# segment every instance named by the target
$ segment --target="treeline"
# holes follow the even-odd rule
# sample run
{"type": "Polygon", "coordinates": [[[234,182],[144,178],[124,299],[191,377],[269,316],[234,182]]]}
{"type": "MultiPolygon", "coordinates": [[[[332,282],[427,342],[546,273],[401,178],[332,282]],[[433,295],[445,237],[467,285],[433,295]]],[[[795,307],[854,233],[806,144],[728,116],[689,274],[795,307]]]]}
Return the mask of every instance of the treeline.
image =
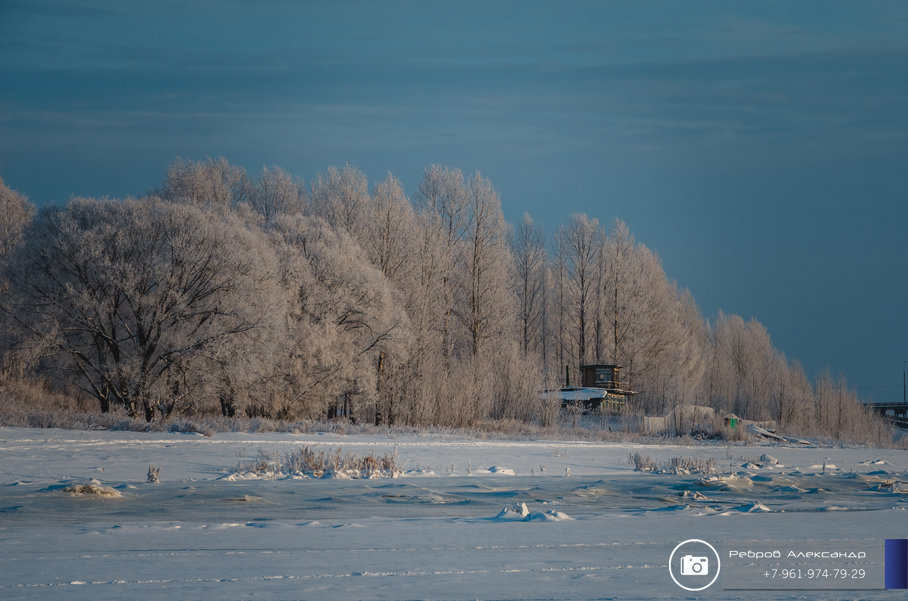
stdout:
{"type": "Polygon", "coordinates": [[[888,437],[888,429],[865,408],[844,381],[824,376],[814,383],[776,348],[761,323],[721,313],[711,322],[704,320],[692,296],[667,278],[657,255],[635,240],[624,223],[616,219],[607,231],[595,218],[576,213],[548,239],[528,215],[513,228],[503,218],[499,195],[488,178],[437,165],[430,166],[410,199],[392,174],[371,186],[362,172],[349,165],[320,173],[308,184],[274,166],[253,177],[224,159],[171,163],[161,187],[143,197],[120,200],[80,198],[35,213],[27,200],[0,182],[3,368],[65,388],[77,385],[104,413],[116,407],[148,420],[205,413],[290,420],[344,417],[378,424],[464,426],[505,418],[550,425],[558,418],[559,404],[539,393],[576,379],[581,363],[612,363],[624,366],[622,385],[639,392],[633,403],[640,412],[662,414],[681,404],[705,405],[750,419],[773,420],[792,431],[856,439],[888,437]]]}

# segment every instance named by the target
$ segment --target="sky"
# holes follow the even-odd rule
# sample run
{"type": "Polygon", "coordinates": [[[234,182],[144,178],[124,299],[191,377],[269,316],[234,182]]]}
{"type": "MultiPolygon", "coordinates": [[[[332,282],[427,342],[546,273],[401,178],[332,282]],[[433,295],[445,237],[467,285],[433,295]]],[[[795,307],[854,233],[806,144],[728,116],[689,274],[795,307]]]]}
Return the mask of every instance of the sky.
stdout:
{"type": "Polygon", "coordinates": [[[908,4],[895,1],[622,1],[600,2],[475,1],[323,2],[220,0],[137,2],[46,0],[0,0],[0,177],[40,206],[65,203],[72,195],[123,197],[143,194],[160,184],[170,161],[222,156],[253,174],[272,164],[309,180],[332,165],[355,164],[375,183],[392,171],[412,195],[426,167],[434,163],[484,173],[501,193],[503,211],[513,224],[527,211],[550,235],[576,211],[595,217],[606,226],[621,218],[639,241],[658,253],[669,277],[691,292],[707,319],[722,311],[762,321],[777,347],[814,377],[824,370],[843,375],[862,396],[881,401],[901,399],[903,370],[908,354],[908,114],[908,4]]]}

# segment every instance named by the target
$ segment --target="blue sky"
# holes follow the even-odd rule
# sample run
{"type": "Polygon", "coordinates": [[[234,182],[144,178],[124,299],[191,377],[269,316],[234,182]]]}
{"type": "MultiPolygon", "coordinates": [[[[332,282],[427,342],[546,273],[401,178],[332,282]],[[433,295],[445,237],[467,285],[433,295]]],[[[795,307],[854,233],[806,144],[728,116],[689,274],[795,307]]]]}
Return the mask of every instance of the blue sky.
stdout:
{"type": "Polygon", "coordinates": [[[241,0],[178,2],[2,1],[0,18],[0,176],[38,204],[61,203],[72,195],[138,195],[161,183],[167,164],[178,156],[195,159],[221,155],[253,172],[273,163],[308,179],[333,164],[355,163],[375,182],[392,170],[412,193],[425,167],[435,163],[481,171],[500,189],[505,214],[513,223],[526,210],[551,233],[573,212],[585,212],[607,224],[617,217],[626,221],[637,239],[658,252],[670,277],[691,290],[707,318],[720,309],[763,321],[778,347],[814,375],[826,367],[877,400],[901,396],[901,368],[908,355],[908,253],[904,250],[908,205],[908,5],[901,2],[388,2],[256,2],[241,0]]]}

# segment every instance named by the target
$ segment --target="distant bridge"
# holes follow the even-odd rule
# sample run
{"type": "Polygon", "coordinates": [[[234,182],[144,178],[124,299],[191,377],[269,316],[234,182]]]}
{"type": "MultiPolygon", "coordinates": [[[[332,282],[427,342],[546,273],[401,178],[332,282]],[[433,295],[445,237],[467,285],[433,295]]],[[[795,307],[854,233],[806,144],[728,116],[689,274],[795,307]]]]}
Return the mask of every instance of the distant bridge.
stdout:
{"type": "Polygon", "coordinates": [[[879,413],[888,421],[901,428],[908,429],[908,403],[903,402],[891,403],[884,403],[869,403],[869,406],[879,413]]]}

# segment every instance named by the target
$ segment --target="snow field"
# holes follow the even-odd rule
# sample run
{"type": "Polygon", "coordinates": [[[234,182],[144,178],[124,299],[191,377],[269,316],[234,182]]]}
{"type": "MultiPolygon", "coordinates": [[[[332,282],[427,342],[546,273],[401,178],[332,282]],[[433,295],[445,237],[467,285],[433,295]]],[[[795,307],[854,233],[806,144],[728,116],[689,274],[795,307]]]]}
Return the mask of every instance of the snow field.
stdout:
{"type": "MultiPolygon", "coordinates": [[[[11,429],[0,429],[0,599],[310,599],[664,599],[680,597],[665,568],[673,547],[683,539],[705,538],[721,549],[751,542],[850,540],[868,542],[908,535],[906,452],[880,449],[725,446],[657,446],[561,441],[495,441],[446,438],[268,434],[218,434],[211,438],[181,434],[11,429]],[[288,452],[301,446],[367,455],[397,451],[404,474],[394,479],[227,480],[238,463],[288,452]],[[713,458],[718,467],[717,474],[635,473],[627,458],[635,451],[665,465],[674,457],[713,458]],[[160,484],[145,483],[149,464],[160,466],[160,484]],[[120,495],[99,495],[77,489],[86,484],[120,495]]],[[[712,589],[684,598],[789,599],[897,599],[886,591],[724,591],[721,580],[712,589]]]]}

